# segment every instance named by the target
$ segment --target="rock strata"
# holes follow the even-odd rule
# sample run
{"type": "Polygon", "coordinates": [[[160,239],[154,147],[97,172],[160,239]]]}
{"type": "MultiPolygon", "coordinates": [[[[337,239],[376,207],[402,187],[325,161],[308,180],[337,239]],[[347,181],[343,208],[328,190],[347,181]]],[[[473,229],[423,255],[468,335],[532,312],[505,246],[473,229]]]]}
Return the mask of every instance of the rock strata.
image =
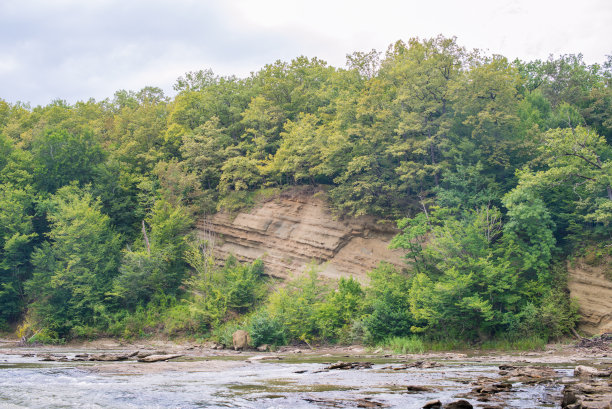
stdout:
{"type": "Polygon", "coordinates": [[[579,328],[585,333],[592,335],[600,334],[608,332],[612,332],[612,282],[606,276],[606,271],[609,267],[606,262],[598,266],[593,266],[586,263],[582,260],[578,260],[574,265],[570,265],[568,269],[569,270],[568,285],[571,297],[577,299],[580,308],[579,312],[581,316],[579,324],[579,328]]]}
{"type": "Polygon", "coordinates": [[[343,276],[352,276],[362,281],[368,280],[366,273],[374,268],[382,261],[388,262],[401,268],[405,266],[402,251],[388,249],[389,242],[397,232],[392,223],[382,224],[371,218],[346,218],[340,221],[334,217],[323,193],[292,192],[258,204],[255,208],[233,215],[222,212],[200,220],[198,224],[198,233],[201,239],[212,240],[215,244],[215,253],[220,259],[232,254],[242,261],[252,261],[260,257],[264,262],[266,274],[285,279],[291,274],[304,272],[313,261],[322,275],[334,279],[343,276]]]}

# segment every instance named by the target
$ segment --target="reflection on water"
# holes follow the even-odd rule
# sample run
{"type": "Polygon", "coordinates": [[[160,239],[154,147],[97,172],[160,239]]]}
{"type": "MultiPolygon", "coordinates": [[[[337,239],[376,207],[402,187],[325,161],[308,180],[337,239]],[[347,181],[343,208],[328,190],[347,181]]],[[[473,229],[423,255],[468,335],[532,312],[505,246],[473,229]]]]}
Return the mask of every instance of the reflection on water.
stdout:
{"type": "MultiPolygon", "coordinates": [[[[95,373],[88,369],[91,363],[41,363],[36,359],[10,355],[0,355],[0,408],[217,408],[221,407],[270,408],[357,407],[366,398],[390,407],[419,408],[428,400],[435,399],[450,401],[472,389],[470,382],[480,377],[497,378],[497,366],[458,361],[438,368],[396,371],[384,368],[389,364],[377,364],[371,369],[322,371],[325,364],[301,362],[293,363],[265,362],[240,364],[222,371],[207,371],[205,365],[197,371],[174,371],[129,375],[95,373]],[[406,385],[421,385],[431,387],[429,392],[407,393],[406,385]]],[[[534,408],[551,407],[551,395],[558,396],[560,387],[555,385],[514,385],[512,394],[506,395],[503,407],[534,408]]],[[[559,376],[567,376],[568,370],[558,369],[559,376]]],[[[476,408],[487,405],[470,399],[476,408]]]]}

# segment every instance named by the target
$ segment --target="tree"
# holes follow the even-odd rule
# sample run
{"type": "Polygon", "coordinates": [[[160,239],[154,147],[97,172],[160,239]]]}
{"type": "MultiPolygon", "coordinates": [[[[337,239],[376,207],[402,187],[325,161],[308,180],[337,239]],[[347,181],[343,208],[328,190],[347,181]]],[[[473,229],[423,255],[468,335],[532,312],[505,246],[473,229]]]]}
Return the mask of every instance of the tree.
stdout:
{"type": "Polygon", "coordinates": [[[23,284],[29,275],[29,259],[32,248],[32,242],[36,235],[33,230],[32,215],[32,202],[33,190],[30,186],[16,187],[10,184],[0,184],[0,328],[6,323],[16,320],[22,312],[25,304],[23,284]]]}
{"type": "Polygon", "coordinates": [[[147,219],[148,223],[142,222],[142,236],[138,239],[124,252],[118,274],[113,283],[113,295],[117,297],[124,306],[131,309],[139,305],[145,305],[157,294],[176,295],[180,292],[179,287],[185,278],[187,267],[184,257],[187,246],[185,238],[193,222],[190,214],[180,203],[174,206],[164,199],[158,199],[147,219]],[[147,232],[147,223],[150,228],[147,232]]]}
{"type": "Polygon", "coordinates": [[[540,149],[542,158],[549,169],[537,171],[533,173],[526,170],[519,173],[521,185],[527,188],[544,189],[553,189],[559,185],[569,186],[575,195],[574,201],[578,208],[583,210],[583,216],[586,221],[593,221],[608,226],[612,220],[612,149],[604,137],[600,136],[592,130],[582,127],[552,129],[544,135],[540,149]]]}
{"type": "Polygon", "coordinates": [[[227,130],[221,126],[219,118],[213,117],[191,133],[183,134],[183,142],[180,149],[188,169],[198,175],[201,181],[202,188],[207,189],[215,189],[219,183],[224,163],[230,157],[235,156],[238,152],[232,148],[233,142],[232,138],[227,134],[227,130]]]}
{"type": "Polygon", "coordinates": [[[94,177],[96,166],[102,162],[105,155],[95,135],[90,131],[85,131],[81,133],[74,133],[61,129],[45,131],[41,136],[33,141],[34,178],[39,189],[51,193],[73,181],[79,182],[81,186],[92,181],[94,177]]]}
{"type": "Polygon", "coordinates": [[[109,217],[101,213],[101,203],[86,190],[82,190],[73,184],[59,189],[50,199],[43,204],[51,230],[47,235],[48,240],[35,250],[32,256],[33,276],[26,284],[26,291],[31,302],[29,312],[37,325],[50,331],[59,337],[68,336],[70,329],[78,325],[94,325],[96,318],[96,311],[104,305],[106,293],[111,289],[113,279],[116,275],[119,261],[120,238],[111,227],[109,217]]]}

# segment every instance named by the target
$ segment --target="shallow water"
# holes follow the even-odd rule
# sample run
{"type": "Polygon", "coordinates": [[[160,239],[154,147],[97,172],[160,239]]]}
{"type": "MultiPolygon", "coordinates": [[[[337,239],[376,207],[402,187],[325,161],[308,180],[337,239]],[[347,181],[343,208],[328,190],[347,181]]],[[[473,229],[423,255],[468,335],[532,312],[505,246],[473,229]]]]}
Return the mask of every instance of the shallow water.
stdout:
{"type": "MultiPolygon", "coordinates": [[[[279,408],[358,407],[359,399],[370,399],[390,407],[419,408],[428,400],[437,399],[447,402],[457,399],[463,393],[469,392],[473,387],[470,383],[480,377],[498,378],[498,366],[475,362],[444,362],[444,366],[435,368],[396,370],[384,369],[390,362],[375,364],[372,369],[323,371],[326,364],[309,360],[247,362],[243,362],[221,371],[207,370],[205,365],[198,369],[139,374],[99,373],[92,371],[93,363],[65,362],[40,362],[39,358],[14,355],[0,355],[0,408],[121,408],[211,408],[228,407],[251,408],[279,408]],[[406,385],[421,385],[431,387],[432,392],[407,393],[406,385]]],[[[541,408],[554,407],[553,402],[559,399],[561,387],[554,383],[549,385],[528,385],[514,384],[511,393],[497,395],[503,398],[503,408],[541,408]]],[[[556,371],[560,377],[571,375],[571,370],[560,366],[556,371]]],[[[483,407],[487,404],[468,399],[476,407],[483,407]]],[[[326,357],[319,360],[337,361],[336,357],[326,357]]],[[[134,365],[133,361],[112,365],[134,365]]]]}

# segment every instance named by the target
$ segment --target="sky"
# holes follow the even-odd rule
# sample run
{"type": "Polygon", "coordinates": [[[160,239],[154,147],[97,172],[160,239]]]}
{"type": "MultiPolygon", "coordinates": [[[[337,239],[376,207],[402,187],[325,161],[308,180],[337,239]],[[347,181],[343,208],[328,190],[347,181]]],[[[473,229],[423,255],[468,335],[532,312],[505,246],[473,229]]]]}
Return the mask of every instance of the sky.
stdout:
{"type": "Polygon", "coordinates": [[[211,69],[218,75],[246,76],[277,60],[289,61],[298,56],[317,57],[336,67],[345,67],[346,55],[356,51],[386,50],[390,43],[415,37],[456,36],[459,44],[469,49],[478,48],[489,54],[501,54],[511,59],[534,60],[571,53],[582,53],[587,63],[602,63],[612,52],[612,1],[608,0],[397,0],[103,0],[0,0],[0,99],[13,103],[20,101],[34,106],[47,104],[58,98],[71,103],[81,100],[111,98],[117,89],[138,90],[146,86],[161,87],[169,97],[173,95],[172,86],[178,77],[189,71],[211,69]]]}

